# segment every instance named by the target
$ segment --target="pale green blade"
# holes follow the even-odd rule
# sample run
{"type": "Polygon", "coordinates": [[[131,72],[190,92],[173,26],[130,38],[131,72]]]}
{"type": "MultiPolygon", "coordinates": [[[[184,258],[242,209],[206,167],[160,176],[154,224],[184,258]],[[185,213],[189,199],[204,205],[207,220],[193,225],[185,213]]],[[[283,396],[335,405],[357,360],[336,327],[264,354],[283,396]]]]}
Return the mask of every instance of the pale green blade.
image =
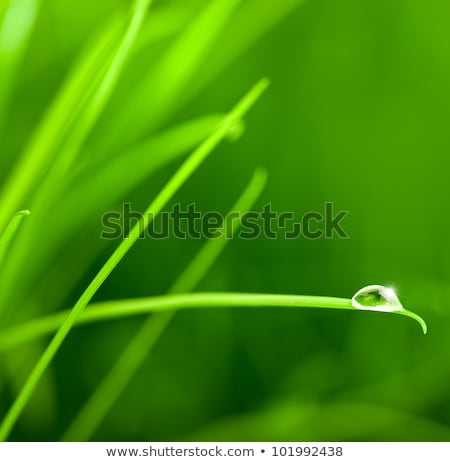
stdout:
{"type": "Polygon", "coordinates": [[[0,116],[0,135],[2,130],[5,115],[8,109],[9,103],[15,88],[15,79],[28,44],[33,31],[40,6],[40,0],[11,0],[4,3],[5,11],[0,11],[0,116]]]}
{"type": "Polygon", "coordinates": [[[128,102],[123,105],[117,117],[110,122],[111,136],[107,143],[99,147],[100,151],[114,151],[119,147],[127,145],[161,124],[177,107],[180,98],[195,75],[199,72],[205,56],[211,50],[216,39],[223,31],[229,18],[234,11],[240,0],[212,0],[209,4],[167,51],[160,60],[149,68],[148,72],[132,92],[128,102]],[[133,124],[129,125],[128,120],[133,120],[133,124]]]}

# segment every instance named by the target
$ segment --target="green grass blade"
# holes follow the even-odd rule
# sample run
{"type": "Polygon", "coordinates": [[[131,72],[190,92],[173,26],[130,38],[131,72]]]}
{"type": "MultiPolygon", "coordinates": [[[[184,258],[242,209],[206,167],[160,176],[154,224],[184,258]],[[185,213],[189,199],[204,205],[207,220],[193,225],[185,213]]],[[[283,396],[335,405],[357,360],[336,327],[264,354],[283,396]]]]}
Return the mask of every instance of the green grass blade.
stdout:
{"type": "MultiPolygon", "coordinates": [[[[371,309],[358,309],[353,306],[351,299],[315,296],[264,294],[236,293],[228,293],[201,293],[159,296],[138,299],[103,302],[90,306],[77,321],[79,325],[152,313],[170,312],[174,310],[192,309],[235,308],[285,307],[290,308],[316,308],[387,313],[383,310],[371,309]]],[[[39,319],[2,333],[0,343],[0,352],[54,332],[63,322],[67,313],[58,313],[58,314],[39,319]]],[[[427,331],[426,324],[422,318],[413,312],[404,310],[388,312],[411,318],[419,323],[424,333],[427,331]]]]}
{"type": "Polygon", "coordinates": [[[262,80],[245,96],[223,121],[218,129],[187,159],[153,201],[140,222],[133,228],[104,265],[86,289],[51,341],[33,370],[20,393],[5,417],[0,427],[0,441],[6,440],[15,424],[32,395],[41,377],[48,367],[80,315],[92,299],[107,278],[136,242],[155,216],[159,213],[172,197],[213,150],[223,139],[229,131],[245,114],[258,99],[268,86],[268,80],[262,80]]]}
{"type": "Polygon", "coordinates": [[[150,45],[162,39],[166,39],[181,31],[188,23],[191,18],[191,14],[186,5],[173,3],[165,6],[161,6],[153,11],[152,14],[143,26],[139,39],[134,47],[133,54],[136,54],[145,49],[150,45]]]}
{"type": "MultiPolygon", "coordinates": [[[[36,228],[45,220],[45,214],[41,213],[47,208],[54,198],[59,196],[58,193],[66,179],[67,172],[78,153],[84,141],[97,120],[115,87],[118,79],[136,39],[152,0],[136,0],[134,6],[130,23],[119,45],[100,82],[75,123],[68,137],[48,174],[34,195],[31,207],[38,215],[39,219],[35,219],[30,233],[36,234],[36,228]]],[[[19,255],[15,256],[16,266],[23,264],[24,257],[28,254],[31,243],[31,237],[27,236],[19,250],[19,255]]],[[[4,287],[4,292],[7,296],[15,285],[17,272],[13,269],[4,287]]]]}
{"type": "MultiPolygon", "coordinates": [[[[62,438],[65,441],[89,441],[105,417],[143,363],[175,314],[175,310],[148,317],[146,321],[121,355],[110,371],[78,414],[62,438]]],[[[229,241],[226,237],[237,230],[240,224],[238,221],[232,221],[232,229],[227,229],[228,222],[222,226],[222,238],[208,241],[193,260],[174,283],[168,292],[172,293],[192,291],[211,267],[229,241]]],[[[264,171],[258,170],[236,204],[232,207],[231,212],[239,212],[243,214],[251,208],[259,196],[266,182],[266,175],[264,171]]]]}
{"type": "MultiPolygon", "coordinates": [[[[48,274],[62,271],[55,266],[64,269],[68,263],[63,259],[71,245],[79,246],[76,236],[106,210],[115,206],[117,201],[123,201],[127,194],[157,170],[166,164],[179,158],[197,146],[212,133],[222,119],[224,115],[209,115],[185,123],[154,136],[106,162],[90,162],[73,177],[65,192],[54,205],[50,216],[46,215],[45,226],[32,230],[34,239],[40,241],[40,245],[29,250],[31,244],[29,236],[25,236],[14,255],[14,261],[10,264],[2,282],[2,295],[6,298],[14,290],[17,278],[21,277],[23,290],[34,290],[30,286],[38,277],[41,285],[48,279],[50,286],[40,289],[54,295],[62,290],[71,291],[71,285],[54,285],[54,281],[50,278],[43,280],[41,275],[43,271],[48,274]],[[50,239],[46,239],[49,229],[59,230],[50,239]],[[48,269],[49,264],[58,256],[62,256],[55,265],[48,269]],[[22,264],[26,257],[27,265],[22,264]],[[128,175],[122,175],[125,170],[128,175]],[[67,210],[72,211],[68,216],[67,210]]],[[[77,250],[75,261],[72,253],[70,259],[71,271],[74,272],[73,266],[76,260],[80,262],[80,267],[84,268],[97,257],[103,246],[77,250]],[[79,260],[80,252],[84,254],[85,260],[79,260]]],[[[74,274],[73,283],[77,283],[77,278],[74,274]]]]}
{"type": "Polygon", "coordinates": [[[14,90],[15,77],[32,33],[39,9],[40,5],[40,0],[12,0],[3,14],[0,13],[0,121],[0,133],[2,129],[5,115],[8,108],[10,99],[14,90]]]}
{"type": "MultiPolygon", "coordinates": [[[[244,53],[274,27],[302,4],[305,0],[251,0],[244,2],[238,10],[234,4],[231,17],[226,23],[227,27],[223,28],[224,21],[227,17],[222,14],[221,25],[222,33],[214,35],[214,53],[212,53],[212,44],[206,43],[199,51],[199,58],[191,54],[205,39],[203,38],[185,54],[192,61],[197,58],[196,69],[204,62],[202,72],[197,72],[195,80],[189,77],[195,70],[191,63],[188,74],[182,76],[183,80],[176,81],[178,91],[171,90],[168,86],[170,82],[161,77],[157,77],[158,73],[162,75],[164,71],[164,62],[161,63],[161,71],[151,69],[147,77],[136,91],[137,97],[130,102],[130,107],[124,110],[129,111],[129,116],[142,120],[142,127],[135,126],[136,133],[130,132],[129,127],[119,127],[121,121],[117,121],[117,132],[120,136],[120,142],[129,137],[128,143],[153,125],[157,126],[162,122],[164,114],[160,112],[153,115],[144,109],[143,105],[148,98],[153,99],[153,88],[158,88],[159,82],[154,80],[160,80],[167,87],[166,92],[174,91],[172,98],[177,98],[177,107],[165,106],[170,110],[165,117],[169,116],[171,112],[179,108],[197,94],[212,80],[229,65],[244,53]],[[148,118],[142,119],[143,114],[148,118]]],[[[203,17],[201,17],[173,47],[173,63],[177,62],[177,49],[183,50],[188,46],[190,37],[197,28],[201,32],[203,25],[203,17]]],[[[99,149],[112,149],[112,143],[117,144],[115,137],[108,147],[99,149]]],[[[205,11],[205,17],[212,13],[205,11]]],[[[160,107],[155,106],[155,112],[160,107]]],[[[210,8],[216,7],[212,3],[210,8]]],[[[216,16],[214,9],[212,14],[216,16]]],[[[167,63],[171,58],[167,57],[167,63]]]]}
{"type": "Polygon", "coordinates": [[[55,155],[57,147],[84,105],[86,99],[86,95],[90,95],[92,88],[97,82],[98,71],[108,59],[111,45],[120,29],[121,23],[116,21],[109,24],[101,35],[82,56],[69,75],[65,83],[48,111],[37,128],[3,188],[0,198],[2,205],[0,212],[0,230],[5,226],[10,216],[17,210],[41,177],[55,155]]]}
{"type": "Polygon", "coordinates": [[[23,210],[15,214],[3,233],[0,237],[0,268],[2,268],[4,262],[9,248],[23,220],[25,216],[29,215],[31,213],[27,210],[23,210]]]}
{"type": "Polygon", "coordinates": [[[79,173],[72,181],[74,187],[68,190],[59,206],[63,210],[74,210],[70,217],[64,216],[64,222],[56,224],[60,231],[58,237],[64,240],[67,235],[63,230],[67,227],[74,229],[87,219],[123,198],[153,173],[168,163],[177,159],[199,144],[210,135],[222,120],[223,116],[212,115],[190,121],[151,138],[126,151],[122,154],[111,159],[106,165],[102,162],[92,163],[79,173]],[[77,207],[79,203],[84,203],[84,207],[77,207]],[[125,170],[127,175],[122,175],[125,170]]]}
{"type": "Polygon", "coordinates": [[[48,203],[50,198],[54,196],[57,189],[64,181],[71,166],[84,142],[100,116],[114,89],[144,21],[147,11],[153,0],[136,0],[129,26],[107,70],[98,87],[82,112],[55,162],[41,187],[33,204],[33,209],[41,210],[43,205],[48,203]]]}
{"type": "Polygon", "coordinates": [[[204,69],[191,84],[183,96],[183,104],[200,92],[204,87],[221,73],[228,66],[241,56],[273,28],[305,2],[305,0],[248,0],[236,11],[227,28],[217,41],[214,48],[214,53],[207,57],[204,69]]]}
{"type": "Polygon", "coordinates": [[[116,135],[110,137],[108,144],[100,149],[109,151],[118,145],[126,146],[162,123],[175,109],[180,98],[198,71],[204,58],[211,49],[216,39],[223,30],[229,18],[234,11],[240,0],[212,0],[209,4],[155,65],[150,68],[148,73],[132,93],[128,104],[122,107],[120,117],[110,122],[113,128],[110,133],[116,135]],[[128,120],[133,120],[133,125],[128,124],[128,120]],[[150,106],[147,101],[153,102],[150,106]]]}

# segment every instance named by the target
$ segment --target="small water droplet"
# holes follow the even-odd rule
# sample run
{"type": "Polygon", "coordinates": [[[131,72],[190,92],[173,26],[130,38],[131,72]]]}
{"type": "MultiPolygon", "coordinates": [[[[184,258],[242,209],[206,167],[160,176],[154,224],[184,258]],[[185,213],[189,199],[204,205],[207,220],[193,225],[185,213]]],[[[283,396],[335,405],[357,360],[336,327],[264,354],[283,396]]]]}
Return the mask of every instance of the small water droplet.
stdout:
{"type": "Polygon", "coordinates": [[[242,120],[238,120],[229,130],[226,137],[228,141],[233,142],[234,142],[240,139],[243,135],[245,131],[246,125],[245,127],[245,122],[242,120]]]}
{"type": "Polygon", "coordinates": [[[379,285],[370,285],[359,290],[352,298],[352,306],[359,309],[383,311],[390,312],[403,311],[404,309],[395,292],[392,288],[379,285]]]}

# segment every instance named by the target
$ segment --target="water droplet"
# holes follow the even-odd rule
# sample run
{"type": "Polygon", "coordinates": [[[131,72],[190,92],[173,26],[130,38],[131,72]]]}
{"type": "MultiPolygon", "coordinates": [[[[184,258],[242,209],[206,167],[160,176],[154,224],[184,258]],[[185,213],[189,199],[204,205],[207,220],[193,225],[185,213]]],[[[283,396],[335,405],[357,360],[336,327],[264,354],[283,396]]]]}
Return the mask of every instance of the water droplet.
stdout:
{"type": "Polygon", "coordinates": [[[405,311],[395,292],[392,288],[379,285],[371,285],[361,289],[353,296],[352,301],[353,307],[360,309],[392,312],[405,311]]]}
{"type": "Polygon", "coordinates": [[[243,135],[245,131],[246,125],[245,127],[245,122],[242,120],[238,120],[229,130],[226,137],[228,141],[233,142],[234,142],[240,139],[243,135]]]}

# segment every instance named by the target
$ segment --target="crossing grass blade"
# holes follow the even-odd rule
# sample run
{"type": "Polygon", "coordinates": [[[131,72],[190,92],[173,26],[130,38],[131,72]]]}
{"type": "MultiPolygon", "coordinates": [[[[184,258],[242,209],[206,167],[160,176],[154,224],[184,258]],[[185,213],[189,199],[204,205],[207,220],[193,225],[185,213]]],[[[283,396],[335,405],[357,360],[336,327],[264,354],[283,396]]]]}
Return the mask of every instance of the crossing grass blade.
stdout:
{"type": "MultiPolygon", "coordinates": [[[[79,412],[63,436],[63,441],[86,441],[90,440],[99,426],[139,369],[175,315],[175,310],[148,317],[109,372],[79,412]]],[[[191,292],[209,270],[230,241],[226,237],[235,233],[240,224],[237,220],[230,223],[224,223],[222,227],[222,238],[208,241],[196,256],[173,284],[168,293],[191,292]]],[[[262,191],[266,182],[266,172],[258,169],[249,184],[241,195],[236,204],[232,207],[231,212],[238,212],[243,216],[253,205],[262,191]]]]}
{"type": "MultiPolygon", "coordinates": [[[[103,302],[90,306],[78,320],[78,324],[82,325],[150,313],[162,313],[190,309],[239,308],[281,307],[290,308],[311,308],[337,310],[346,310],[362,312],[372,311],[373,312],[386,313],[386,311],[376,309],[364,310],[353,307],[351,299],[343,298],[316,296],[239,293],[201,293],[159,296],[137,299],[103,302]]],[[[0,343],[0,351],[4,351],[30,341],[55,332],[63,322],[68,313],[66,312],[35,320],[29,323],[2,333],[0,343]]],[[[427,331],[427,326],[424,320],[416,313],[406,310],[389,312],[415,320],[421,326],[424,335],[427,331]]]]}
{"type": "Polygon", "coordinates": [[[0,441],[6,440],[32,395],[41,377],[45,372],[63,343],[78,318],[111,273],[137,241],[143,232],[155,217],[214,149],[225,137],[232,128],[247,112],[259,98],[270,83],[264,79],[254,86],[250,91],[223,120],[218,129],[193,152],[163,188],[148,208],[142,219],[130,232],[103,266],[83,293],[51,341],[33,370],[21,391],[6,415],[0,426],[0,441]]]}

